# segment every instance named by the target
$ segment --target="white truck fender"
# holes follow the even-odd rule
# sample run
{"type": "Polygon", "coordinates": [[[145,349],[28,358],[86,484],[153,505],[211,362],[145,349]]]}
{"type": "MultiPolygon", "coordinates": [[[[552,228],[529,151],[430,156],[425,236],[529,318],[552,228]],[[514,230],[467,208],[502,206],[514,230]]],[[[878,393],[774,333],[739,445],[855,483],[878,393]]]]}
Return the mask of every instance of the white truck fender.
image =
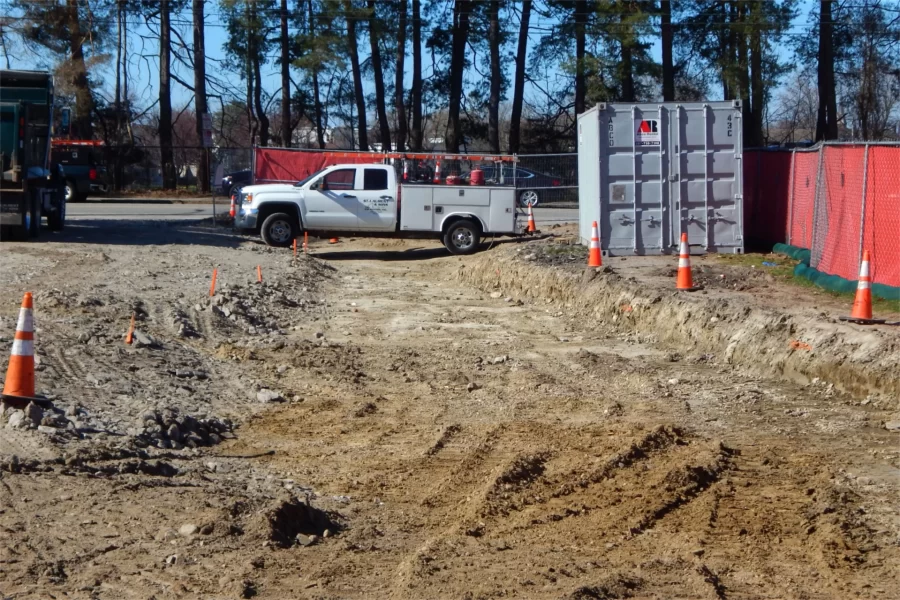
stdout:
{"type": "Polygon", "coordinates": [[[484,223],[482,219],[470,212],[464,211],[456,211],[445,215],[441,223],[440,231],[443,232],[450,220],[456,220],[463,218],[476,221],[480,224],[483,233],[488,230],[487,224],[484,223]]]}

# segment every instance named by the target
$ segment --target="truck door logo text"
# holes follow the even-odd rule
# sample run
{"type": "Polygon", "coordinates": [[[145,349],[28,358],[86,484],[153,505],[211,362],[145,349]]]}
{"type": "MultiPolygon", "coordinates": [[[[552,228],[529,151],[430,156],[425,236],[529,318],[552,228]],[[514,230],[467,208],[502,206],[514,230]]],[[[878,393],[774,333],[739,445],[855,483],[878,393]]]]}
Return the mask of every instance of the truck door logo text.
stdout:
{"type": "Polygon", "coordinates": [[[635,146],[657,146],[661,144],[661,136],[659,130],[659,124],[657,120],[649,119],[651,120],[642,120],[637,123],[637,127],[635,133],[635,146]]]}

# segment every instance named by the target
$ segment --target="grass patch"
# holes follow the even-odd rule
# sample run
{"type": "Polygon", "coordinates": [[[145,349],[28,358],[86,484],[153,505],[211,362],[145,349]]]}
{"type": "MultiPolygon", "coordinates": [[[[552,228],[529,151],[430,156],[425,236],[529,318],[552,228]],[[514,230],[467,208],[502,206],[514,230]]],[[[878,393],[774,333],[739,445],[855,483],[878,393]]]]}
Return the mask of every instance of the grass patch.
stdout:
{"type": "MultiPolygon", "coordinates": [[[[804,288],[829,296],[835,299],[848,300],[848,313],[854,297],[855,293],[845,293],[828,290],[820,287],[804,277],[795,277],[793,271],[799,261],[783,255],[771,253],[751,253],[747,254],[723,254],[715,255],[716,260],[721,264],[739,267],[754,268],[771,275],[778,281],[804,288]],[[775,267],[763,266],[763,262],[776,263],[775,267]]],[[[873,311],[876,315],[880,313],[899,313],[900,309],[896,302],[873,296],[873,311]]]]}

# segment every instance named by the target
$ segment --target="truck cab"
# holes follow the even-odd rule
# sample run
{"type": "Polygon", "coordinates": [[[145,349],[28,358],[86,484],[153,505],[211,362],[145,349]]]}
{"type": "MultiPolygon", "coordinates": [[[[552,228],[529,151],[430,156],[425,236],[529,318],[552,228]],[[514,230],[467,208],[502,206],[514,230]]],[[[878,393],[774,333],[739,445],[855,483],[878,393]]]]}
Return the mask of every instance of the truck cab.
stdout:
{"type": "Polygon", "coordinates": [[[257,229],[271,214],[284,213],[295,217],[305,230],[352,231],[368,230],[379,231],[394,231],[396,227],[398,186],[393,168],[386,165],[366,165],[346,164],[328,167],[294,184],[274,184],[245,186],[240,193],[241,208],[236,217],[236,226],[247,229],[257,229]]]}

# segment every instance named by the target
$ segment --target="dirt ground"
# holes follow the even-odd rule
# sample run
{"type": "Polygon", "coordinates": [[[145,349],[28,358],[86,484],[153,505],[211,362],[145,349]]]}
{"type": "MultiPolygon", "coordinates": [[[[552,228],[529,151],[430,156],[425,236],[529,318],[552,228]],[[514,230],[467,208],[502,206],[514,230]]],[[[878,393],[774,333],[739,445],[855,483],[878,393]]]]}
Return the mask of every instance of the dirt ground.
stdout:
{"type": "MultiPolygon", "coordinates": [[[[617,300],[614,318],[586,318],[572,292],[526,280],[564,272],[588,285],[608,286],[609,273],[585,273],[579,248],[566,249],[555,239],[500,244],[476,256],[457,259],[432,242],[368,240],[313,244],[313,256],[296,258],[206,224],[81,222],[39,244],[4,243],[0,249],[0,368],[5,369],[22,292],[34,291],[38,386],[56,407],[21,417],[8,407],[0,426],[0,598],[296,598],[799,599],[900,598],[900,415],[900,399],[889,393],[891,357],[839,357],[847,366],[873,364],[871,390],[801,373],[752,368],[743,349],[715,352],[712,336],[682,337],[639,320],[681,300],[654,290],[668,279],[672,258],[607,263],[622,283],[660,297],[647,308],[633,299],[617,300]],[[122,342],[133,312],[139,334],[131,347],[122,342]],[[208,296],[212,269],[217,268],[216,296],[208,296]]],[[[840,303],[754,274],[745,266],[723,265],[698,258],[698,275],[710,280],[699,302],[726,300],[710,329],[738,329],[748,304],[796,316],[840,310],[840,303]],[[740,284],[713,286],[720,273],[740,284]]],[[[898,328],[865,330],[867,347],[888,354],[900,344],[898,328]]],[[[821,338],[853,338],[844,325],[826,325],[821,338]]],[[[826,360],[816,340],[803,361],[826,360]]]]}

